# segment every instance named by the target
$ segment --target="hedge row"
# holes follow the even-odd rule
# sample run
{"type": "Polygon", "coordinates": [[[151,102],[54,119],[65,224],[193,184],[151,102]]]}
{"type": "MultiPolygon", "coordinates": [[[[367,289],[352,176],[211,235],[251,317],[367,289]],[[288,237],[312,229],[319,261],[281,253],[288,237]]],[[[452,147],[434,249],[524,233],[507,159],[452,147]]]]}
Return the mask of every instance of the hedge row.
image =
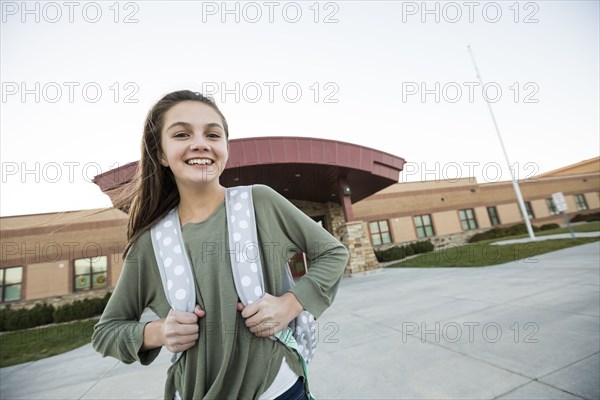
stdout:
{"type": "Polygon", "coordinates": [[[541,226],[540,229],[542,231],[547,230],[556,229],[560,228],[560,225],[556,223],[549,223],[541,226]]]}
{"type": "Polygon", "coordinates": [[[9,331],[26,329],[42,325],[65,322],[93,317],[102,313],[110,297],[111,293],[107,293],[103,298],[98,298],[79,300],[56,308],[52,305],[45,304],[38,304],[30,309],[12,309],[10,304],[0,310],[0,331],[9,331]]]}
{"type": "Polygon", "coordinates": [[[378,261],[382,262],[402,259],[411,255],[423,253],[430,252],[434,250],[434,245],[429,241],[421,241],[402,246],[396,246],[380,251],[375,251],[375,254],[378,261]]]}
{"type": "MultiPolygon", "coordinates": [[[[494,228],[484,232],[478,233],[472,236],[468,241],[469,243],[473,243],[481,241],[499,238],[510,236],[514,236],[522,234],[528,233],[525,223],[522,223],[507,227],[500,227],[494,228]]],[[[533,232],[541,230],[536,226],[532,225],[533,232]]]]}
{"type": "MultiPolygon", "coordinates": [[[[483,232],[473,235],[468,241],[469,243],[473,243],[481,241],[512,236],[528,233],[526,226],[524,223],[506,227],[499,227],[483,232]]],[[[547,230],[560,228],[561,225],[554,223],[543,224],[540,228],[532,224],[532,228],[534,232],[547,230]]]]}
{"type": "Polygon", "coordinates": [[[578,214],[573,217],[570,221],[571,222],[591,222],[600,221],[600,212],[595,212],[597,213],[583,214],[578,214]]]}

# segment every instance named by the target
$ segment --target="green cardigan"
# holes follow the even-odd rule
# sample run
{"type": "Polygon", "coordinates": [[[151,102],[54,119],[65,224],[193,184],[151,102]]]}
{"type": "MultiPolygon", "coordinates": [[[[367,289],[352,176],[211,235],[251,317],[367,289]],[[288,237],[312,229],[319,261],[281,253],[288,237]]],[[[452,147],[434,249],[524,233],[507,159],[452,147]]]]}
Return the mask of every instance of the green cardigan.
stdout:
{"type": "MultiPolygon", "coordinates": [[[[206,316],[199,319],[200,336],[196,345],[186,351],[177,363],[168,368],[164,399],[172,399],[176,389],[183,399],[256,399],[270,386],[278,372],[284,355],[292,370],[299,376],[303,376],[302,368],[295,353],[278,341],[254,336],[245,325],[245,320],[236,309],[238,299],[231,270],[224,201],[204,222],[185,224],[182,228],[184,242],[196,279],[196,301],[206,312],[206,316]]],[[[348,256],[347,249],[325,230],[275,191],[265,185],[253,185],[253,195],[266,293],[278,296],[283,294],[282,285],[285,262],[296,252],[305,252],[312,261],[307,274],[298,281],[292,291],[304,308],[318,318],[334,299],[348,256]]],[[[150,364],[160,352],[160,348],[142,351],[144,323],[138,322],[143,310],[148,307],[161,318],[166,317],[170,309],[164,293],[148,230],[136,241],[127,255],[121,275],[99,323],[95,327],[92,339],[93,347],[104,356],[112,356],[128,364],[137,361],[144,365],[150,364]]]]}

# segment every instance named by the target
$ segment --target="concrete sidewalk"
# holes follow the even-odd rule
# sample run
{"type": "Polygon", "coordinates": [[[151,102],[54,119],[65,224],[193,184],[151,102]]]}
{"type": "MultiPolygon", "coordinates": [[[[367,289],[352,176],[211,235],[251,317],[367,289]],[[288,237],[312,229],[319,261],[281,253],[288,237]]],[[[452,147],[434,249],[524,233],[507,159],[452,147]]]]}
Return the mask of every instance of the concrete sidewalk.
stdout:
{"type": "MultiPolygon", "coordinates": [[[[600,243],[592,243],[507,264],[484,268],[404,269],[385,269],[369,275],[344,279],[335,303],[319,320],[320,344],[319,351],[310,367],[312,388],[320,399],[599,399],[600,393],[600,243]]],[[[161,399],[169,355],[164,351],[152,366],[124,365],[113,359],[102,359],[89,345],[62,355],[0,370],[0,399],[161,399]]]]}

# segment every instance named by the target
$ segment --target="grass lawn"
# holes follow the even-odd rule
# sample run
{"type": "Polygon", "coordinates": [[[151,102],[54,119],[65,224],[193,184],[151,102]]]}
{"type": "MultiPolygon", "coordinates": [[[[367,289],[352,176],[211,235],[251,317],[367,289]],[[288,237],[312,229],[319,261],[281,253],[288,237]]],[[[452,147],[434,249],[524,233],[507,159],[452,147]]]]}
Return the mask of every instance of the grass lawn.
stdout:
{"type": "Polygon", "coordinates": [[[419,255],[413,258],[387,266],[387,268],[413,268],[418,267],[422,268],[435,267],[477,267],[501,264],[510,262],[537,263],[537,255],[574,246],[599,241],[600,237],[590,237],[592,238],[564,239],[554,239],[525,243],[519,243],[503,245],[493,245],[488,242],[482,242],[453,247],[419,255]]]}
{"type": "Polygon", "coordinates": [[[79,321],[57,325],[11,332],[0,335],[0,367],[6,367],[23,363],[37,360],[69,351],[82,346],[90,342],[94,326],[99,320],[91,320],[79,321]]]}

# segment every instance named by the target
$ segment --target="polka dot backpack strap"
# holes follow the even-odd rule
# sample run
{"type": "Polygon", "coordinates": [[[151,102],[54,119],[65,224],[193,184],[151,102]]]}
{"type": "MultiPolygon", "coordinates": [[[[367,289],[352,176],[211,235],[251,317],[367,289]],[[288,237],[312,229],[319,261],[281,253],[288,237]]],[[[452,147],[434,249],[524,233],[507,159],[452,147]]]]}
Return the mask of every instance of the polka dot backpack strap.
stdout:
{"type": "Polygon", "coordinates": [[[262,274],[260,255],[251,186],[239,186],[226,189],[226,208],[228,227],[229,242],[232,272],[237,293],[244,306],[251,304],[264,296],[264,282],[262,274]]]}
{"type": "MultiPolygon", "coordinates": [[[[302,357],[306,364],[310,363],[316,351],[318,341],[317,332],[317,324],[315,318],[310,312],[303,310],[295,319],[291,321],[288,327],[292,334],[296,342],[296,346],[294,348],[302,357]]],[[[289,291],[295,284],[295,283],[288,264],[286,264],[283,286],[283,291],[289,291]]]]}
{"type": "MultiPolygon", "coordinates": [[[[191,266],[183,241],[179,217],[175,207],[162,219],[151,228],[151,235],[152,243],[165,294],[169,303],[173,309],[180,311],[193,312],[196,304],[194,275],[191,266]]],[[[171,361],[175,362],[180,358],[181,353],[176,353],[171,361]]]]}
{"type": "MultiPolygon", "coordinates": [[[[229,243],[232,271],[237,293],[244,305],[250,304],[258,300],[263,296],[264,288],[257,232],[251,186],[237,186],[239,187],[228,188],[226,194],[226,203],[229,237],[229,243]]],[[[296,350],[304,363],[310,362],[316,350],[317,338],[316,333],[316,322],[312,314],[304,310],[299,316],[288,325],[288,329],[279,333],[276,338],[296,350]]],[[[294,286],[294,281],[288,266],[286,263],[282,290],[287,291],[294,286]]]]}

